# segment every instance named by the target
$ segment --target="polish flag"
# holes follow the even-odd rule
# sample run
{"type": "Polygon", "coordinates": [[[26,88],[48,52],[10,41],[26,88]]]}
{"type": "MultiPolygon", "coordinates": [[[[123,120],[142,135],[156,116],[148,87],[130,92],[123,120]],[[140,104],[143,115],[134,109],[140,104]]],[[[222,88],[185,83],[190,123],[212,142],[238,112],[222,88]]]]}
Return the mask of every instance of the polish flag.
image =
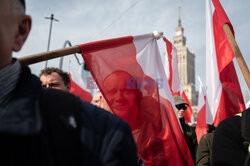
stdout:
{"type": "Polygon", "coordinates": [[[114,114],[120,117],[130,125],[135,141],[137,145],[138,155],[147,166],[184,165],[194,165],[177,117],[171,93],[166,76],[156,40],[153,34],[146,34],[139,36],[130,36],[94,42],[80,45],[83,57],[92,75],[114,114]]]}
{"type": "Polygon", "coordinates": [[[184,118],[186,122],[191,123],[192,121],[192,109],[188,99],[182,87],[179,79],[178,66],[178,61],[177,50],[167,38],[163,37],[164,42],[165,41],[167,49],[167,57],[165,57],[165,70],[168,80],[170,88],[171,91],[173,96],[177,95],[182,97],[187,104],[189,105],[184,115],[184,118]]]}
{"type": "Polygon", "coordinates": [[[79,97],[80,97],[80,99],[86,102],[90,103],[92,100],[92,94],[87,90],[86,85],[83,80],[81,76],[76,70],[71,67],[70,66],[69,76],[70,74],[71,84],[71,88],[70,93],[71,93],[79,97]]]}
{"type": "Polygon", "coordinates": [[[198,76],[199,83],[200,81],[199,94],[197,110],[197,118],[196,129],[196,133],[198,144],[200,140],[203,135],[207,133],[207,129],[206,116],[206,90],[201,81],[199,77],[198,76]]]}
{"type": "Polygon", "coordinates": [[[233,28],[226,14],[219,1],[220,0],[206,0],[206,65],[206,84],[207,88],[206,109],[206,115],[207,123],[217,126],[220,121],[226,118],[234,115],[244,110],[245,107],[242,95],[237,76],[234,66],[233,62],[234,54],[230,46],[229,42],[223,29],[223,24],[228,24],[230,27],[233,34],[234,34],[233,28]]]}

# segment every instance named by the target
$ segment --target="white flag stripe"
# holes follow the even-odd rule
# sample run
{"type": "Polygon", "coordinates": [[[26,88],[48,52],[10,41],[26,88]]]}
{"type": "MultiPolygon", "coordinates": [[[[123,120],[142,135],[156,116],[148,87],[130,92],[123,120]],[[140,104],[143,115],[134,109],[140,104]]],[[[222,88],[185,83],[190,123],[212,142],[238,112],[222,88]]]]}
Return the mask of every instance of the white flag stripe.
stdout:
{"type": "Polygon", "coordinates": [[[202,83],[200,79],[197,79],[200,81],[199,92],[198,103],[197,110],[197,114],[201,109],[206,103],[205,102],[204,96],[205,97],[206,96],[205,92],[205,88],[202,83]]]}
{"type": "Polygon", "coordinates": [[[172,47],[172,53],[171,51],[172,57],[172,69],[173,73],[172,80],[172,88],[173,92],[176,92],[181,91],[182,94],[182,87],[180,83],[178,69],[178,64],[177,51],[175,47],[173,45],[172,47]]]}
{"type": "MultiPolygon", "coordinates": [[[[163,65],[157,43],[156,39],[154,38],[152,33],[152,36],[150,41],[148,35],[148,34],[144,36],[145,41],[141,37],[140,40],[136,40],[139,38],[134,38],[134,44],[136,48],[137,53],[136,58],[138,63],[141,67],[145,74],[149,76],[153,79],[162,79],[163,83],[163,87],[159,88],[159,92],[160,96],[170,101],[174,109],[175,110],[175,108],[173,100],[168,82],[163,65]],[[145,48],[143,49],[139,49],[143,47],[145,48]],[[157,55],[153,57],[152,56],[152,55],[157,55]]],[[[175,112],[177,118],[177,114],[176,111],[175,112]]]]}
{"type": "Polygon", "coordinates": [[[171,78],[170,77],[169,64],[168,56],[167,53],[168,55],[167,51],[164,59],[165,59],[164,65],[164,69],[166,74],[167,79],[171,78]]]}
{"type": "Polygon", "coordinates": [[[88,91],[86,87],[86,85],[84,81],[83,82],[81,75],[75,70],[77,69],[74,69],[71,65],[70,70],[70,72],[69,72],[71,75],[72,80],[80,87],[83,89],[88,91]]]}
{"type": "Polygon", "coordinates": [[[214,39],[213,24],[213,20],[214,6],[212,5],[212,1],[208,0],[206,0],[206,84],[207,88],[206,109],[206,119],[208,124],[212,124],[213,123],[215,118],[216,112],[218,108],[221,96],[222,90],[222,85],[219,78],[219,73],[217,63],[217,62],[214,39]]]}

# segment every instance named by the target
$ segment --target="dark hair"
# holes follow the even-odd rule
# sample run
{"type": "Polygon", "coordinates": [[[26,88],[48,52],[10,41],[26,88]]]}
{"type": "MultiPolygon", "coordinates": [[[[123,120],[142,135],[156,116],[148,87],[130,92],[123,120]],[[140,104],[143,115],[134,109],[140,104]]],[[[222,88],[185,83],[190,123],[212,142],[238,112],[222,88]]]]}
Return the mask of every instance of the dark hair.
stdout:
{"type": "Polygon", "coordinates": [[[39,75],[40,78],[42,75],[49,75],[53,73],[54,72],[58,74],[59,74],[59,75],[62,79],[63,80],[65,85],[69,85],[70,83],[70,78],[68,73],[63,71],[64,70],[58,69],[60,68],[49,67],[44,69],[43,69],[39,75]]]}
{"type": "Polygon", "coordinates": [[[26,7],[25,4],[25,0],[19,0],[23,6],[25,10],[26,7]]]}

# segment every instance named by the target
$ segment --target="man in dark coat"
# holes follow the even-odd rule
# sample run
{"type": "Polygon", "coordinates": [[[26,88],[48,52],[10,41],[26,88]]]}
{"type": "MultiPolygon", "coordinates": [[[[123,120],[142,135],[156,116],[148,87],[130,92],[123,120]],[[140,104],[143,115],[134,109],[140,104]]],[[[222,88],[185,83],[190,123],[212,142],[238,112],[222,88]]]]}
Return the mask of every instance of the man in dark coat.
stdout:
{"type": "MultiPolygon", "coordinates": [[[[213,140],[212,153],[212,159],[213,165],[226,165],[235,166],[246,165],[250,165],[249,152],[249,141],[248,141],[242,137],[242,131],[241,133],[242,127],[242,122],[243,116],[240,115],[245,114],[246,114],[245,118],[248,119],[250,118],[250,108],[248,108],[248,109],[242,112],[243,113],[232,117],[230,117],[220,122],[215,131],[213,140]]],[[[248,128],[248,130],[243,128],[246,132],[247,130],[247,135],[249,136],[250,121],[246,119],[245,124],[246,124],[245,128],[248,128]]]]}
{"type": "Polygon", "coordinates": [[[201,138],[197,148],[196,161],[196,166],[203,166],[207,165],[208,166],[212,165],[212,145],[214,133],[215,127],[212,125],[208,125],[208,129],[207,134],[203,135],[202,138],[201,138]]]}
{"type": "Polygon", "coordinates": [[[12,51],[19,51],[22,47],[29,33],[31,26],[31,17],[25,14],[25,5],[24,0],[0,0],[0,101],[0,160],[1,166],[9,165],[42,166],[46,165],[51,166],[58,165],[62,166],[73,165],[107,165],[111,166],[130,165],[136,165],[137,161],[136,147],[128,124],[113,115],[90,104],[83,102],[76,97],[66,92],[54,89],[42,89],[40,79],[31,74],[29,68],[25,66],[21,66],[18,60],[12,58],[12,51]]]}

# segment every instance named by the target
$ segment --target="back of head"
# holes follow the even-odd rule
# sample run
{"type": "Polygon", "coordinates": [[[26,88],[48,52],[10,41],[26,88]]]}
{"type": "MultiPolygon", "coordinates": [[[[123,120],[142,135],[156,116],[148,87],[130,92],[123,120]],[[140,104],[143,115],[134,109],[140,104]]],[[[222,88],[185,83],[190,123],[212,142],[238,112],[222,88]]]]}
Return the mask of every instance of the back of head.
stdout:
{"type": "Polygon", "coordinates": [[[102,96],[101,92],[100,91],[99,89],[94,96],[92,101],[93,105],[98,106],[99,108],[100,104],[100,96],[102,96]]]}
{"type": "Polygon", "coordinates": [[[24,14],[26,9],[25,0],[7,0],[11,2],[12,8],[15,13],[18,11],[18,12],[22,12],[24,14]]]}
{"type": "Polygon", "coordinates": [[[1,37],[0,42],[1,47],[0,48],[1,55],[0,56],[1,59],[0,64],[0,68],[2,68],[6,66],[11,63],[12,56],[12,52],[15,51],[15,52],[19,51],[22,47],[27,38],[30,31],[31,25],[31,17],[25,14],[25,4],[24,0],[1,0],[0,3],[0,26],[1,24],[0,37],[1,37]]]}
{"type": "Polygon", "coordinates": [[[19,0],[23,6],[24,8],[25,9],[26,9],[25,0],[19,0]]]}

